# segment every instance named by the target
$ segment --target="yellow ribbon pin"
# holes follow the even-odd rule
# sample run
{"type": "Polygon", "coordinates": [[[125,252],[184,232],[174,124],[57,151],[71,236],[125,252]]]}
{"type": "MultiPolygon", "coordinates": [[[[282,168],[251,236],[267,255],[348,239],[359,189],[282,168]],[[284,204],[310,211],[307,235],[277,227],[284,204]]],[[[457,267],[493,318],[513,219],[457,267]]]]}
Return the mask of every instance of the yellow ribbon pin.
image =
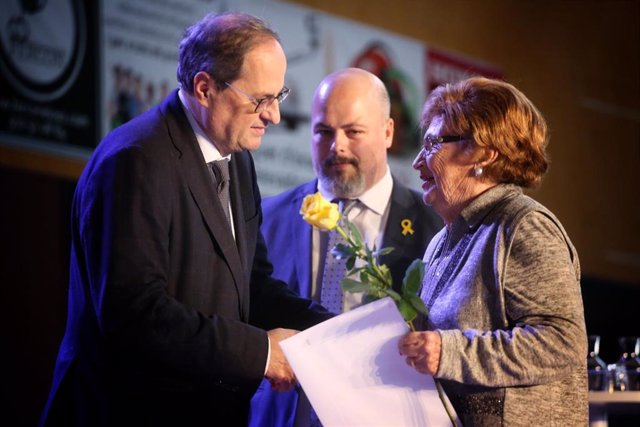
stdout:
{"type": "Polygon", "coordinates": [[[412,228],[412,224],[411,220],[407,219],[403,219],[401,222],[402,232],[401,232],[404,237],[407,234],[414,234],[414,230],[412,228]]]}

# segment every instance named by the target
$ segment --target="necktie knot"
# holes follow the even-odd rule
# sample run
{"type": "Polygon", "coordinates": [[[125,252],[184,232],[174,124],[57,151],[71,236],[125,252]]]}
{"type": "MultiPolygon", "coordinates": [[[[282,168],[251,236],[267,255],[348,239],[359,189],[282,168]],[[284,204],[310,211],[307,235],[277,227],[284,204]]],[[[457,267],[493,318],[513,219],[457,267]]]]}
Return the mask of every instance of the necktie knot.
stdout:
{"type": "Polygon", "coordinates": [[[211,168],[216,182],[217,190],[219,194],[225,189],[228,183],[229,179],[229,167],[228,162],[225,158],[217,161],[210,162],[211,168]]]}
{"type": "Polygon", "coordinates": [[[230,213],[230,203],[229,186],[228,184],[230,180],[229,169],[229,162],[225,159],[209,162],[207,165],[213,179],[216,190],[218,196],[226,218],[228,223],[231,224],[230,213]]]}
{"type": "Polygon", "coordinates": [[[348,199],[338,198],[333,200],[333,202],[338,204],[341,217],[346,218],[349,213],[356,205],[358,201],[358,199],[348,199]]]}

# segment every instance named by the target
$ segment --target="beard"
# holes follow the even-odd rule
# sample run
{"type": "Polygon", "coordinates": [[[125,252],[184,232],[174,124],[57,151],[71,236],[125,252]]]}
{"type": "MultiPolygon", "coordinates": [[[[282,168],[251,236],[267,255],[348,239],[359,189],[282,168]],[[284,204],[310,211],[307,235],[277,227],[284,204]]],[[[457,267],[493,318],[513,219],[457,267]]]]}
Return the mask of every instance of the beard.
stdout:
{"type": "Polygon", "coordinates": [[[359,161],[355,158],[351,158],[340,156],[334,156],[332,155],[323,161],[317,171],[318,177],[323,187],[328,190],[337,197],[342,198],[355,198],[360,195],[365,191],[365,177],[362,171],[359,167],[359,161]],[[331,167],[337,164],[351,164],[355,170],[352,174],[347,171],[336,170],[331,167]]]}

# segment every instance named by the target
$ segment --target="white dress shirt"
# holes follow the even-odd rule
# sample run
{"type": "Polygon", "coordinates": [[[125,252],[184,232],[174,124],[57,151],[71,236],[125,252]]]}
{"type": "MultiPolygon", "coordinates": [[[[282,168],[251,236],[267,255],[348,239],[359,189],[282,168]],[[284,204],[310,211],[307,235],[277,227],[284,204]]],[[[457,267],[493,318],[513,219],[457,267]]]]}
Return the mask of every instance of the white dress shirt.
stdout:
{"type": "MultiPolygon", "coordinates": [[[[359,229],[367,245],[372,248],[375,243],[375,248],[380,249],[383,241],[383,236],[389,214],[393,181],[389,167],[381,180],[357,198],[359,202],[347,213],[347,219],[359,229]]],[[[321,288],[323,269],[327,247],[328,233],[314,228],[312,234],[312,273],[311,296],[316,301],[320,301],[321,288]]],[[[362,304],[363,293],[343,293],[343,309],[346,312],[362,304]]],[[[333,200],[335,195],[323,188],[319,181],[318,189],[325,199],[333,200]]],[[[363,261],[357,260],[356,265],[362,265],[363,261]]]]}
{"type": "MultiPolygon", "coordinates": [[[[222,156],[215,144],[208,137],[196,121],[184,98],[183,90],[179,90],[178,94],[190,125],[195,134],[198,143],[206,163],[225,159],[229,162],[232,155],[222,156]]],[[[226,207],[229,211],[229,217],[231,224],[231,230],[235,239],[235,231],[231,206],[230,205],[226,207]]]]}

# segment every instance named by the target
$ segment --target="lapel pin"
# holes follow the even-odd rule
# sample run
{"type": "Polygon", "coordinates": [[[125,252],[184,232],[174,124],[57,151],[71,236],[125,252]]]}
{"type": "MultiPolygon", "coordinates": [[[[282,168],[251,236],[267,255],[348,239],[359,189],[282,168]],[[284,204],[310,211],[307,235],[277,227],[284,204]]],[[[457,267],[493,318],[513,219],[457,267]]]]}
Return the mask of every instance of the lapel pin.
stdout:
{"type": "Polygon", "coordinates": [[[411,220],[407,219],[403,219],[401,222],[402,232],[401,232],[404,237],[408,234],[414,234],[414,230],[412,228],[412,224],[411,220]]]}

